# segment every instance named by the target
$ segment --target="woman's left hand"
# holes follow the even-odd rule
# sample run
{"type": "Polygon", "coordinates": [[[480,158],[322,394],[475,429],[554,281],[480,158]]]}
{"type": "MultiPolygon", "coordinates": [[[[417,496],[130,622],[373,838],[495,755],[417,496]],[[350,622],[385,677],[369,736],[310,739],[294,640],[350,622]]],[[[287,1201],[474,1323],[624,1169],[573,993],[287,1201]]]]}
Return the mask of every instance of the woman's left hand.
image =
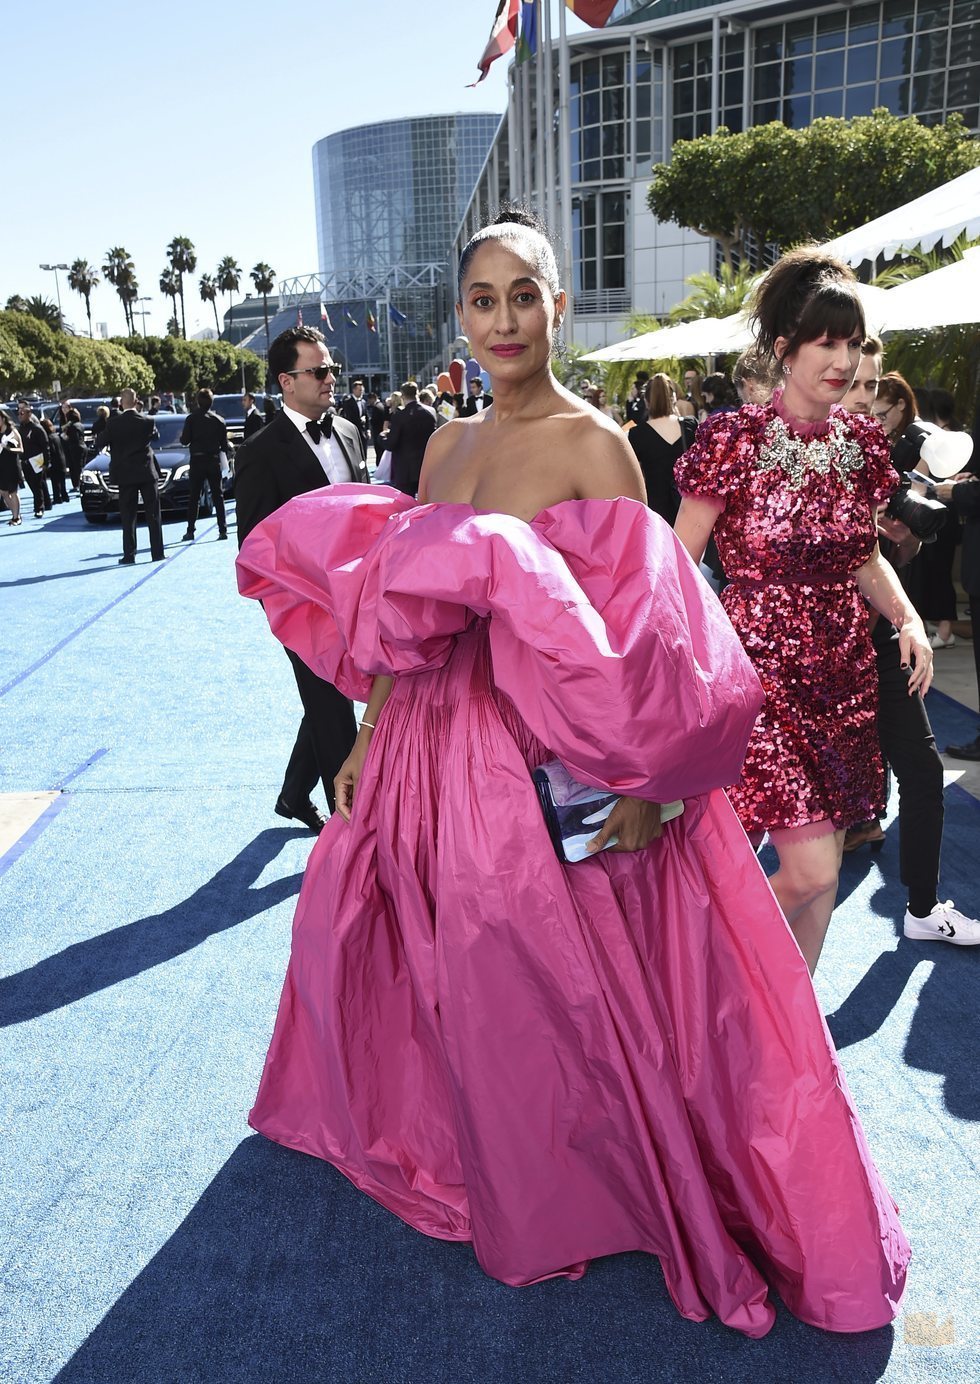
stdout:
{"type": "Polygon", "coordinates": [[[588,844],[587,849],[591,855],[602,850],[611,837],[616,836],[619,841],[609,849],[620,852],[634,852],[644,849],[650,842],[663,834],[660,805],[640,799],[621,797],[611,811],[602,828],[588,844]]]}
{"type": "Polygon", "coordinates": [[[923,695],[928,691],[933,679],[933,652],[924,628],[920,620],[916,619],[903,625],[899,631],[899,641],[901,665],[906,668],[913,664],[909,680],[909,695],[913,695],[917,692],[923,695]]]}

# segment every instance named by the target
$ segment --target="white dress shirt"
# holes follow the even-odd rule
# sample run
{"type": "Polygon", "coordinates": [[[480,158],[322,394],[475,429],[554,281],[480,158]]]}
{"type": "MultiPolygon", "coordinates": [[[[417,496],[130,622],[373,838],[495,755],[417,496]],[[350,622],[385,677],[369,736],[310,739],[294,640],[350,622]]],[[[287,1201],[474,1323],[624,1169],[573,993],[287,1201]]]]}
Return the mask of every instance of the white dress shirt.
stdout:
{"type": "Polygon", "coordinates": [[[312,420],[284,405],[283,411],[301,433],[306,443],[317,457],[328,481],[335,484],[351,482],[351,473],[345,454],[332,434],[329,439],[321,434],[320,442],[315,442],[307,430],[307,424],[312,420]]]}

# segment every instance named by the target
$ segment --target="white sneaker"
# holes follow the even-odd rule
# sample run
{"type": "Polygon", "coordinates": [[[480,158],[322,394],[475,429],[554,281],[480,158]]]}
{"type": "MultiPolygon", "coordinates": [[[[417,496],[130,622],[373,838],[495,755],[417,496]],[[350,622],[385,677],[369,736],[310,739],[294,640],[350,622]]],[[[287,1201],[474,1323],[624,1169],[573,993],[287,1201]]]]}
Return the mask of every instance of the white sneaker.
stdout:
{"type": "Polygon", "coordinates": [[[930,647],[934,650],[949,648],[955,646],[956,640],[955,634],[951,633],[948,639],[942,640],[938,633],[934,633],[929,641],[930,647]]]}
{"type": "Polygon", "coordinates": [[[927,918],[918,918],[906,911],[904,921],[904,936],[914,940],[936,940],[964,946],[980,944],[980,920],[968,918],[955,908],[952,900],[936,904],[927,918]]]}

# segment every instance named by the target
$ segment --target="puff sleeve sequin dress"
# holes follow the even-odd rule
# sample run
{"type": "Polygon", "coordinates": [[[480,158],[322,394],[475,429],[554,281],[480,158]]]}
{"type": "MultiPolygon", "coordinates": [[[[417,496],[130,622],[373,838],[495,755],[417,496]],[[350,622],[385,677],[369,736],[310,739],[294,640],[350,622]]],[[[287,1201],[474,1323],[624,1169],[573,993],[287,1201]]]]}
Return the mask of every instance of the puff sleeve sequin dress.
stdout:
{"type": "Polygon", "coordinates": [[[856,585],[856,571],[873,555],[876,539],[872,510],[898,486],[885,435],[876,421],[834,408],[825,422],[805,425],[786,413],[778,390],[770,406],[749,405],[711,420],[700,429],[696,443],[677,463],[675,476],[680,493],[723,503],[713,534],[729,584],[722,601],[762,683],[767,699],[753,730],[740,779],[728,792],[746,831],[797,827],[828,818],[837,829],[874,816],[882,806],[883,776],[876,731],[877,679],[865,605],[856,585]]]}

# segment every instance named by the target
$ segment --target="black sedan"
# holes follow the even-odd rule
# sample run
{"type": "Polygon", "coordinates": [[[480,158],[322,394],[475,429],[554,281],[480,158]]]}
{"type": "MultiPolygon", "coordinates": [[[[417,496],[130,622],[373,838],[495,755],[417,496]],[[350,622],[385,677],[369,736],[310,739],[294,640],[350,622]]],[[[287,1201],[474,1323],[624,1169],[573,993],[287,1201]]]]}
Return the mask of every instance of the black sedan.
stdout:
{"type": "MultiPolygon", "coordinates": [[[[187,417],[183,415],[157,413],[153,419],[160,438],[152,444],[160,474],[157,485],[162,512],[185,515],[189,496],[189,450],[180,444],[180,435],[187,417]]],[[[101,451],[87,462],[81,474],[81,507],[89,523],[100,523],[119,513],[118,488],[109,482],[109,454],[101,451]]],[[[200,497],[199,517],[209,517],[213,511],[213,502],[209,486],[205,483],[200,497]]],[[[224,495],[231,495],[233,476],[223,477],[222,488],[224,495]]]]}

